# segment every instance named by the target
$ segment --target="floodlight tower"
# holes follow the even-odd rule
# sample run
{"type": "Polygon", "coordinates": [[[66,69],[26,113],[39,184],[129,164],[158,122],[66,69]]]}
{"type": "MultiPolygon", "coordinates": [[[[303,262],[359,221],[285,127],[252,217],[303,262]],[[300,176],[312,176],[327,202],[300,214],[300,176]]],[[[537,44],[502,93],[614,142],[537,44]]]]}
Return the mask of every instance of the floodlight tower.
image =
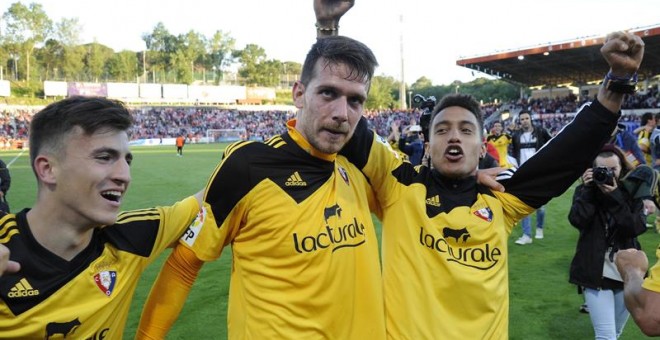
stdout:
{"type": "Polygon", "coordinates": [[[404,78],[404,59],[403,36],[403,13],[400,16],[400,27],[401,31],[400,36],[400,52],[401,72],[401,76],[399,90],[399,97],[400,109],[407,109],[406,96],[406,84],[404,78]]]}

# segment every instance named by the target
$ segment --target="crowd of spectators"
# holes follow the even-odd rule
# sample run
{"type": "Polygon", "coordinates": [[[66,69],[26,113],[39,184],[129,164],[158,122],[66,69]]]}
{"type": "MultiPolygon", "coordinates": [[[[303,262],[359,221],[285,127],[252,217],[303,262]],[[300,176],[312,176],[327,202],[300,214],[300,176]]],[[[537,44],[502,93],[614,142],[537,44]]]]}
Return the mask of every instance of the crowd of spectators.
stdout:
{"type": "MultiPolygon", "coordinates": [[[[263,140],[286,131],[285,121],[295,117],[295,112],[270,110],[260,111],[247,111],[232,109],[204,107],[145,107],[132,110],[135,122],[131,137],[133,139],[164,138],[173,138],[180,134],[187,136],[190,140],[195,141],[206,137],[206,131],[210,129],[245,129],[246,133],[245,138],[263,140]]],[[[593,99],[589,98],[580,99],[573,95],[561,98],[527,98],[501,103],[485,103],[482,108],[486,119],[503,106],[512,113],[525,109],[531,111],[536,123],[542,126],[552,133],[556,133],[573,118],[573,114],[585,103],[593,99]]],[[[14,148],[27,139],[29,125],[32,117],[38,110],[30,108],[16,108],[0,111],[0,149],[14,148]]],[[[386,137],[393,122],[397,121],[401,127],[417,124],[422,113],[418,108],[403,110],[398,109],[376,110],[366,110],[365,114],[371,126],[380,135],[386,137]]],[[[652,87],[647,90],[626,98],[623,109],[645,109],[660,108],[660,95],[657,87],[652,87]]],[[[623,116],[622,121],[633,127],[640,120],[637,115],[623,116]]],[[[505,126],[511,122],[511,117],[509,122],[505,121],[505,126]]]]}

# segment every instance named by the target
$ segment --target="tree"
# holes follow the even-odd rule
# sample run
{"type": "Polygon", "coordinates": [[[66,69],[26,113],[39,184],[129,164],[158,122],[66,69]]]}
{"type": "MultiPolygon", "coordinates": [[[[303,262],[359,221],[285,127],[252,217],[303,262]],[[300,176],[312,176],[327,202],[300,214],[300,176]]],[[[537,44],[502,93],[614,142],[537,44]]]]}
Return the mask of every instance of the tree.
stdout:
{"type": "Polygon", "coordinates": [[[296,62],[288,61],[283,63],[282,64],[282,73],[286,78],[286,86],[289,86],[295,81],[299,78],[302,71],[302,64],[296,62]]]}
{"type": "Polygon", "coordinates": [[[106,70],[105,68],[107,61],[114,55],[114,51],[106,46],[94,42],[89,44],[85,45],[86,50],[86,54],[84,59],[87,72],[90,81],[98,82],[100,77],[104,74],[106,70]]]}
{"type": "Polygon", "coordinates": [[[153,71],[158,72],[162,72],[164,75],[162,81],[166,81],[168,78],[166,74],[172,64],[172,59],[175,53],[177,42],[177,38],[168,31],[162,22],[158,22],[150,34],[145,34],[141,37],[145,42],[148,52],[146,58],[148,63],[153,71]]]}
{"type": "Polygon", "coordinates": [[[204,64],[205,50],[206,43],[205,41],[205,37],[196,31],[191,30],[184,35],[179,35],[177,39],[177,58],[176,60],[178,65],[174,66],[178,71],[186,67],[190,67],[190,78],[186,82],[190,84],[194,79],[194,71],[204,64]]]}
{"type": "Polygon", "coordinates": [[[429,88],[433,86],[432,81],[426,77],[422,76],[411,85],[411,89],[416,92],[421,90],[425,88],[429,88]]]}
{"type": "Polygon", "coordinates": [[[84,58],[86,51],[83,46],[65,46],[63,52],[62,72],[65,81],[79,81],[84,79],[84,58]]]}
{"type": "Polygon", "coordinates": [[[36,59],[43,69],[43,75],[46,80],[53,78],[57,78],[58,76],[54,70],[59,69],[64,53],[64,48],[61,43],[57,40],[53,39],[48,39],[45,44],[43,48],[39,49],[35,52],[36,59]]]}
{"type": "MultiPolygon", "coordinates": [[[[23,53],[26,67],[25,80],[29,82],[30,76],[30,65],[33,52],[36,46],[44,43],[48,37],[52,29],[52,22],[46,14],[41,4],[31,3],[28,8],[19,1],[11,5],[3,16],[6,26],[6,33],[4,37],[11,42],[19,46],[23,53]]],[[[18,59],[14,57],[15,62],[18,59]]]]}
{"type": "Polygon", "coordinates": [[[396,81],[392,77],[378,76],[374,76],[372,79],[368,98],[365,106],[370,109],[384,109],[391,108],[395,105],[395,100],[392,94],[398,87],[396,81]]]}
{"type": "Polygon", "coordinates": [[[115,53],[108,61],[107,65],[108,73],[110,77],[119,81],[133,81],[135,75],[139,71],[136,69],[137,61],[137,53],[130,51],[125,50],[118,53],[115,53]]]}
{"type": "Polygon", "coordinates": [[[222,77],[227,66],[229,66],[234,60],[232,53],[235,47],[235,39],[224,32],[219,30],[214,33],[212,38],[208,40],[208,58],[206,58],[207,66],[210,69],[214,72],[214,78],[216,86],[222,79],[222,77]]]}
{"type": "Polygon", "coordinates": [[[65,48],[73,48],[80,43],[80,33],[82,29],[77,18],[63,18],[60,22],[55,23],[51,38],[47,40],[42,48],[37,50],[36,56],[44,75],[44,79],[49,79],[53,77],[57,80],[60,76],[60,70],[64,70],[64,64],[76,64],[81,61],[66,61],[65,58],[74,56],[79,59],[81,56],[77,54],[65,53],[65,48]]]}
{"type": "Polygon", "coordinates": [[[239,75],[244,78],[247,85],[255,85],[259,84],[257,80],[266,78],[265,76],[258,74],[264,70],[264,68],[259,68],[259,64],[265,62],[267,57],[264,49],[256,44],[247,44],[243,50],[237,51],[235,53],[235,58],[236,56],[242,65],[239,69],[239,75]]]}

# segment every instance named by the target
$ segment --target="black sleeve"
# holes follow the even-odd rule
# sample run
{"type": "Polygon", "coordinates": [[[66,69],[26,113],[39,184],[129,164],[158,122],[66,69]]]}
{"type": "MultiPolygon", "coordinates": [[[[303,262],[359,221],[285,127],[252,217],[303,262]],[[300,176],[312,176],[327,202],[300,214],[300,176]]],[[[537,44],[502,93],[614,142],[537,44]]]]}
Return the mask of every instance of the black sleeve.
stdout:
{"type": "Polygon", "coordinates": [[[645,232],[646,230],[646,218],[643,212],[643,199],[631,199],[626,193],[619,189],[608,195],[605,201],[607,208],[614,220],[614,227],[618,238],[627,239],[633,238],[645,232]]]}
{"type": "Polygon", "coordinates": [[[603,145],[608,141],[620,115],[611,112],[598,102],[594,101],[589,105],[585,105],[572,122],[565,126],[559,134],[553,138],[520,167],[510,179],[501,181],[507,191],[517,197],[530,206],[537,208],[545,204],[551,199],[560,195],[568,189],[582,174],[589,167],[603,145]]]}
{"type": "Polygon", "coordinates": [[[348,142],[339,153],[344,156],[352,163],[358,167],[358,169],[362,169],[366,166],[370,152],[372,143],[374,139],[374,132],[369,129],[365,118],[362,116],[356,127],[354,134],[348,142]]]}
{"type": "Polygon", "coordinates": [[[586,229],[593,225],[593,221],[596,215],[595,194],[595,188],[582,185],[579,185],[575,190],[571,207],[568,218],[571,225],[580,230],[586,229]]]}

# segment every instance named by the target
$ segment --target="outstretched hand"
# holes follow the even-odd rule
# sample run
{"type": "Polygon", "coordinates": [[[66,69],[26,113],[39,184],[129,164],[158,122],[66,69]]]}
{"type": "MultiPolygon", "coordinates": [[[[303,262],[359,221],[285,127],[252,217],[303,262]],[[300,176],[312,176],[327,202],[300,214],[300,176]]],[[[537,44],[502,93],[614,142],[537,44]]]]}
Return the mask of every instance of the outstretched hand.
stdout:
{"type": "Polygon", "coordinates": [[[629,77],[636,73],[640,66],[643,58],[645,44],[640,37],[632,33],[628,32],[619,31],[607,35],[604,45],[601,48],[601,53],[611,68],[611,72],[614,76],[621,77],[629,77]]]}
{"type": "Polygon", "coordinates": [[[336,27],[340,19],[349,9],[353,7],[355,0],[314,0],[314,11],[316,16],[317,24],[326,27],[336,27]]]}

